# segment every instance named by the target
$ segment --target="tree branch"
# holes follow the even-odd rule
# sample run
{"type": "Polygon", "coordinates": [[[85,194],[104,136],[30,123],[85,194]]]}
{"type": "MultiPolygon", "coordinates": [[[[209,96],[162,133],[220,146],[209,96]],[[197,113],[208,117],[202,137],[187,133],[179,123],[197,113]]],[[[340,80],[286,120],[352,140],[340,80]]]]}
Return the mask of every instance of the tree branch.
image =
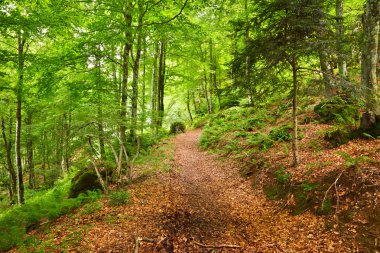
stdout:
{"type": "MultiPolygon", "coordinates": [[[[187,4],[189,0],[186,0],[178,14],[177,14],[171,18],[165,21],[161,22],[154,22],[146,24],[141,25],[143,26],[160,25],[161,25],[169,23],[177,18],[181,15],[187,4]]],[[[134,27],[136,27],[135,25],[134,27]]]]}

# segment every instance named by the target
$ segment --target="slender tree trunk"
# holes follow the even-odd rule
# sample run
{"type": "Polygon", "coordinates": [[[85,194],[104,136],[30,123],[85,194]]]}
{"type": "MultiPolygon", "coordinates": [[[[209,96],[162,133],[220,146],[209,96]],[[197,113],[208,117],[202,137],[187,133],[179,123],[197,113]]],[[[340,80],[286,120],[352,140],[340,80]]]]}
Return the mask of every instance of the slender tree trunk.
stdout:
{"type": "Polygon", "coordinates": [[[138,1],[139,9],[139,18],[137,32],[137,37],[136,54],[133,65],[133,70],[132,93],[132,97],[131,102],[132,106],[131,115],[131,135],[133,140],[136,141],[137,121],[138,98],[138,86],[139,76],[140,62],[142,47],[142,30],[143,20],[144,10],[141,1],[138,1]]]}
{"type": "Polygon", "coordinates": [[[190,91],[187,91],[187,98],[186,102],[188,114],[189,114],[190,124],[194,123],[193,122],[193,119],[190,106],[190,91]]]}
{"type": "Polygon", "coordinates": [[[202,87],[205,99],[206,99],[206,103],[207,109],[208,114],[211,114],[211,110],[209,98],[207,86],[207,80],[206,69],[204,69],[204,80],[200,82],[202,82],[202,87]]]}
{"type": "Polygon", "coordinates": [[[217,81],[217,69],[216,60],[214,60],[214,68],[213,79],[214,89],[216,93],[218,102],[219,109],[220,107],[220,93],[217,81]]]}
{"type": "Polygon", "coordinates": [[[123,155],[123,151],[121,147],[126,144],[126,124],[125,124],[127,113],[127,89],[129,69],[128,67],[129,61],[130,52],[132,47],[133,39],[131,28],[132,22],[132,2],[127,0],[126,6],[124,12],[125,32],[124,34],[125,38],[122,57],[123,61],[122,72],[121,97],[121,108],[120,117],[121,121],[119,129],[120,139],[121,144],[119,157],[121,158],[118,165],[117,172],[117,176],[120,181],[121,179],[122,159],[123,155]]]}
{"type": "Polygon", "coordinates": [[[192,94],[194,109],[195,113],[198,114],[199,112],[199,105],[197,108],[197,101],[196,96],[194,91],[192,94]]]}
{"type": "Polygon", "coordinates": [[[98,135],[100,150],[100,158],[101,160],[105,160],[106,158],[105,148],[104,135],[103,116],[103,111],[101,105],[99,104],[97,109],[98,122],[97,127],[98,125],[98,135]]]}
{"type": "MultiPolygon", "coordinates": [[[[102,108],[103,104],[102,93],[98,91],[97,96],[97,122],[98,134],[100,153],[100,159],[105,161],[106,157],[105,148],[104,135],[104,131],[103,112],[102,108]]],[[[99,55],[96,55],[96,72],[97,86],[101,91],[102,86],[102,82],[101,63],[101,59],[99,55]]],[[[112,75],[114,83],[116,82],[115,77],[116,79],[116,69],[112,69],[112,75]]],[[[97,49],[100,50],[100,47],[97,49]]]]}
{"type": "MultiPolygon", "coordinates": [[[[249,66],[250,60],[250,54],[248,53],[246,53],[245,62],[245,71],[246,87],[248,92],[247,96],[249,105],[252,106],[254,105],[252,87],[251,89],[250,76],[249,66]]],[[[245,30],[245,44],[246,52],[248,52],[249,43],[250,25],[249,21],[248,4],[248,0],[245,0],[245,23],[246,21],[245,30]]]]}
{"type": "Polygon", "coordinates": [[[144,132],[145,123],[146,119],[146,52],[147,54],[146,45],[146,37],[144,37],[143,56],[143,72],[142,89],[141,93],[142,91],[141,98],[142,96],[141,107],[142,114],[141,121],[141,134],[145,133],[144,132]]]}
{"type": "Polygon", "coordinates": [[[41,151],[42,159],[42,163],[41,167],[43,179],[43,184],[46,184],[46,152],[46,134],[44,129],[42,136],[41,151]]]}
{"type": "Polygon", "coordinates": [[[214,112],[213,111],[213,86],[214,88],[213,81],[214,80],[213,77],[214,70],[213,57],[213,43],[211,38],[210,37],[209,45],[209,49],[210,53],[209,58],[209,66],[210,70],[209,79],[209,86],[210,100],[209,98],[210,106],[209,104],[210,109],[210,113],[214,112]]]}
{"type": "Polygon", "coordinates": [[[36,181],[34,169],[34,160],[33,147],[32,126],[32,115],[29,109],[28,111],[26,120],[27,130],[27,138],[26,145],[27,165],[27,169],[29,173],[29,188],[31,189],[35,189],[36,187],[36,181]]]}
{"type": "Polygon", "coordinates": [[[292,109],[293,129],[292,149],[293,157],[293,164],[291,164],[295,167],[297,167],[299,163],[298,148],[298,130],[297,111],[298,103],[297,99],[298,87],[298,82],[297,78],[298,66],[297,62],[293,57],[293,59],[291,63],[292,67],[293,79],[293,98],[292,109]]]}
{"type": "Polygon", "coordinates": [[[334,95],[334,89],[333,84],[331,78],[333,74],[332,68],[331,67],[328,61],[326,51],[325,53],[324,49],[321,49],[319,53],[320,65],[323,77],[323,81],[325,88],[325,96],[329,98],[330,97],[334,95]]]}
{"type": "Polygon", "coordinates": [[[17,182],[18,204],[21,205],[24,203],[24,187],[22,166],[21,155],[21,134],[22,116],[21,112],[22,108],[22,98],[24,79],[24,59],[25,55],[24,48],[26,40],[23,37],[21,32],[18,37],[18,79],[16,91],[17,102],[16,103],[16,124],[15,147],[15,156],[17,172],[17,182]]]}
{"type": "Polygon", "coordinates": [[[62,121],[60,137],[58,142],[57,149],[57,157],[62,159],[60,160],[63,177],[64,176],[65,178],[68,174],[68,170],[69,166],[68,162],[69,158],[68,159],[69,132],[69,126],[67,113],[62,114],[62,121]]]}
{"type": "Polygon", "coordinates": [[[164,100],[165,80],[166,66],[165,62],[166,46],[166,42],[164,39],[160,41],[160,48],[159,61],[158,82],[158,122],[157,126],[161,128],[163,124],[164,112],[164,100]]]}
{"type": "Polygon", "coordinates": [[[379,41],[378,37],[379,33],[379,29],[380,9],[378,0],[367,0],[365,13],[363,18],[364,24],[364,38],[362,52],[362,88],[363,86],[366,102],[366,111],[361,120],[361,129],[375,135],[380,135],[380,97],[377,76],[376,66],[378,62],[378,45],[379,41]]]}
{"type": "Polygon", "coordinates": [[[155,52],[152,67],[151,87],[151,128],[152,134],[156,128],[157,120],[157,84],[156,86],[157,80],[157,64],[159,52],[159,47],[157,42],[155,46],[155,52]]]}
{"type": "Polygon", "coordinates": [[[337,45],[338,59],[338,63],[339,73],[341,77],[346,78],[347,72],[346,74],[347,70],[346,63],[344,59],[344,49],[343,51],[344,41],[343,39],[344,35],[344,25],[343,21],[344,21],[343,17],[344,9],[344,0],[336,0],[336,22],[337,20],[336,27],[337,45]]]}
{"type": "Polygon", "coordinates": [[[17,177],[14,169],[13,162],[11,156],[12,156],[11,149],[11,142],[7,140],[4,118],[2,116],[1,120],[1,124],[3,143],[5,148],[6,154],[6,156],[7,168],[10,180],[10,203],[12,204],[16,203],[14,201],[14,194],[16,194],[17,177]]]}

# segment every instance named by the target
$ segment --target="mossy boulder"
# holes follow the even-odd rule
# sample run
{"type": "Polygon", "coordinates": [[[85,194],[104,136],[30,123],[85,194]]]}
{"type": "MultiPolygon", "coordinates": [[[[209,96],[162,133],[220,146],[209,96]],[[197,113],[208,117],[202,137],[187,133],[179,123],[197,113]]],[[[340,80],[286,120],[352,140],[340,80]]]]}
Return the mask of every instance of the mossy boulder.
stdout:
{"type": "Polygon", "coordinates": [[[352,124],[359,119],[360,115],[359,109],[360,107],[357,102],[351,99],[345,99],[339,96],[335,96],[330,99],[326,100],[322,100],[319,104],[314,107],[314,111],[316,112],[319,117],[319,121],[324,123],[333,122],[347,124],[347,123],[352,124]]]}
{"type": "MultiPolygon", "coordinates": [[[[75,198],[81,193],[85,193],[86,191],[90,191],[99,189],[103,189],[100,183],[97,175],[94,169],[92,168],[87,168],[77,173],[73,178],[71,182],[71,186],[69,190],[69,198],[75,198]]],[[[106,180],[106,178],[111,178],[113,170],[109,168],[100,167],[99,170],[101,175],[104,180],[106,180]]]]}
{"type": "Polygon", "coordinates": [[[70,188],[69,191],[69,198],[75,198],[81,193],[83,193],[89,190],[93,190],[100,189],[102,188],[97,176],[95,172],[88,170],[84,171],[86,172],[80,173],[72,179],[72,183],[70,188]]]}
{"type": "Polygon", "coordinates": [[[354,137],[354,131],[349,128],[339,128],[327,132],[324,137],[325,140],[329,142],[329,147],[334,148],[347,143],[354,137]]]}
{"type": "Polygon", "coordinates": [[[183,133],[185,132],[186,128],[185,124],[182,122],[175,122],[171,124],[170,129],[170,134],[174,134],[183,133]]]}

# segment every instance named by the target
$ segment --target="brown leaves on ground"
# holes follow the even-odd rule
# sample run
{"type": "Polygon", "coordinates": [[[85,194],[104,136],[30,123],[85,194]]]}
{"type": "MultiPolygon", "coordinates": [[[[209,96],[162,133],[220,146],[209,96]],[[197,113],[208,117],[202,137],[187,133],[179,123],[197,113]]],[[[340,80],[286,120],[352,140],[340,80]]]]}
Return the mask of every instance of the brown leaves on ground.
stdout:
{"type": "Polygon", "coordinates": [[[298,216],[292,216],[286,210],[280,209],[261,194],[252,189],[250,181],[240,178],[239,167],[234,162],[226,160],[221,161],[215,156],[199,150],[198,145],[200,129],[177,136],[174,140],[175,148],[175,164],[178,169],[170,172],[159,172],[145,180],[127,187],[131,197],[131,204],[119,207],[111,207],[104,198],[100,210],[90,214],[83,214],[80,209],[74,214],[62,217],[52,224],[50,228],[42,228],[32,233],[43,241],[37,248],[29,249],[29,252],[43,249],[48,252],[135,252],[136,238],[139,239],[139,252],[353,252],[353,242],[344,239],[338,231],[326,227],[324,219],[307,212],[298,216]]]}

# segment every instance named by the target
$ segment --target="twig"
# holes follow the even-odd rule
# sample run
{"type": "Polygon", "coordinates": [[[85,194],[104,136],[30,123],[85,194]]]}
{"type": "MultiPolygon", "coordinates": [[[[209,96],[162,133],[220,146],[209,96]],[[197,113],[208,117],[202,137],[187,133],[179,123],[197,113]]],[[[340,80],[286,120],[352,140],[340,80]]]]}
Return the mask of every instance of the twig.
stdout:
{"type": "Polygon", "coordinates": [[[337,190],[336,185],[341,176],[342,176],[343,172],[343,170],[338,176],[336,179],[330,186],[325,193],[322,203],[322,209],[323,207],[327,197],[328,192],[329,192],[334,185],[335,185],[335,186],[337,197],[338,205],[339,203],[339,198],[337,190]]]}
{"type": "Polygon", "coordinates": [[[194,241],[193,244],[194,244],[201,247],[206,248],[242,248],[241,246],[235,245],[224,244],[218,245],[208,245],[204,244],[194,241]]]}
{"type": "Polygon", "coordinates": [[[156,244],[157,242],[157,240],[148,238],[139,238],[139,240],[143,242],[147,242],[156,244]]]}
{"type": "Polygon", "coordinates": [[[141,238],[137,237],[135,239],[135,248],[134,253],[138,253],[139,251],[139,247],[140,239],[141,238]]]}
{"type": "Polygon", "coordinates": [[[135,248],[134,253],[138,253],[139,252],[139,248],[140,242],[146,242],[150,243],[157,244],[157,245],[161,243],[166,239],[165,237],[163,238],[159,241],[158,241],[154,239],[138,237],[136,235],[135,240],[135,248]]]}

